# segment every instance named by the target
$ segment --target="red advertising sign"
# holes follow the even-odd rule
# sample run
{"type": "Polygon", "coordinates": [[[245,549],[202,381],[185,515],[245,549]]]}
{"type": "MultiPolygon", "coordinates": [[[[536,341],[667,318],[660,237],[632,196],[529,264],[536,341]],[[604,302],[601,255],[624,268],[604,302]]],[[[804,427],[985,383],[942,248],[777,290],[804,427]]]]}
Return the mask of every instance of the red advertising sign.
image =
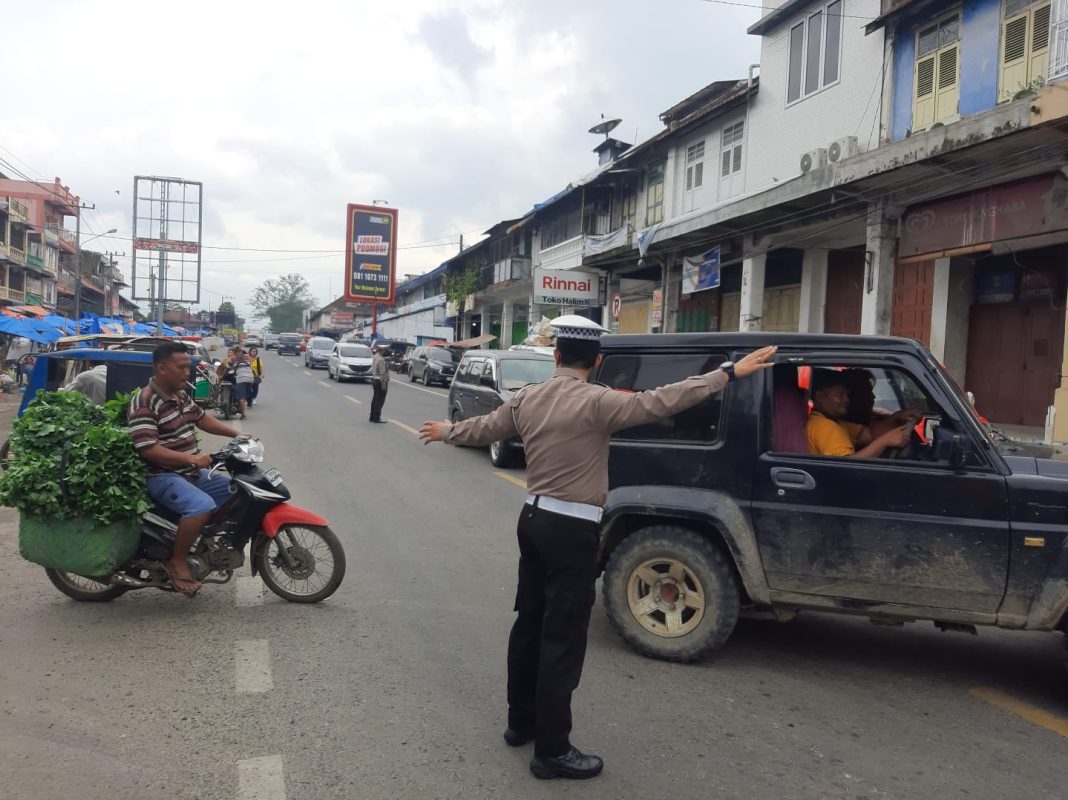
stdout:
{"type": "Polygon", "coordinates": [[[991,187],[965,195],[911,207],[906,212],[902,222],[899,256],[905,257],[958,250],[1003,240],[1037,235],[1068,228],[1068,181],[1059,172],[1023,181],[991,187]]]}
{"type": "Polygon", "coordinates": [[[396,255],[398,210],[390,208],[352,204],[347,206],[345,300],[379,304],[393,304],[395,291],[396,255]]]}

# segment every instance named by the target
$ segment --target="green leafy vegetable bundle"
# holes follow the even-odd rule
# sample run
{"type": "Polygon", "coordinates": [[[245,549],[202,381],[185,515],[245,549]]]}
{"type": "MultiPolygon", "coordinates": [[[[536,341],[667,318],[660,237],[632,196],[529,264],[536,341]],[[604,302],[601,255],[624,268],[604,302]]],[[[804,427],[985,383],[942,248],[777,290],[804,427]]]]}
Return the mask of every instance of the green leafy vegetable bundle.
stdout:
{"type": "Polygon", "coordinates": [[[11,440],[12,461],[7,471],[0,475],[0,504],[16,507],[29,516],[67,519],[80,517],[93,519],[102,524],[136,518],[148,508],[145,467],[134,448],[132,439],[125,427],[129,395],[117,397],[101,408],[78,392],[40,392],[15,424],[11,440]]]}

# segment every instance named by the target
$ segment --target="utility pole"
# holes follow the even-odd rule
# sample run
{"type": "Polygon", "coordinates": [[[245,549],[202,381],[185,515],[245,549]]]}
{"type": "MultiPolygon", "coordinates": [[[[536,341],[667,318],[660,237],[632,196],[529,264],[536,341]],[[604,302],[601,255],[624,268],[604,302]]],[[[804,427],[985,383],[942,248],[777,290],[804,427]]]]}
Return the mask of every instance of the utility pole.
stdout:
{"type": "MultiPolygon", "coordinates": [[[[157,308],[156,320],[157,322],[156,335],[162,335],[163,331],[165,307],[166,303],[166,253],[162,248],[159,253],[159,262],[156,286],[157,290],[156,294],[157,308]]],[[[164,242],[167,238],[167,232],[169,188],[165,181],[161,184],[160,205],[160,226],[159,239],[164,242]]]]}
{"type": "Polygon", "coordinates": [[[459,236],[459,250],[461,253],[464,249],[464,238],[462,232],[459,236]]]}
{"type": "Polygon", "coordinates": [[[82,268],[81,249],[80,228],[81,210],[86,209],[91,210],[95,209],[95,204],[91,205],[86,205],[82,204],[81,199],[77,197],[76,210],[77,208],[76,221],[76,251],[75,256],[76,260],[75,271],[76,282],[75,291],[74,320],[76,325],[80,323],[81,314],[82,268]]]}

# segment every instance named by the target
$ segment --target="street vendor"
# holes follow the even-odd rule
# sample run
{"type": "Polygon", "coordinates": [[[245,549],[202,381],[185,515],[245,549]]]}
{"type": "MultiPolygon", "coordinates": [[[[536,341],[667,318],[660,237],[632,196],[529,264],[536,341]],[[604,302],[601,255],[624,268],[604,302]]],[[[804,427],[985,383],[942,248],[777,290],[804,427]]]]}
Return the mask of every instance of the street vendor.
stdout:
{"type": "Polygon", "coordinates": [[[172,556],[165,566],[175,591],[193,594],[202,587],[193,577],[186,559],[187,554],[202,532],[212,512],[222,505],[229,495],[230,478],[226,475],[209,476],[210,455],[199,453],[194,426],[210,434],[234,438],[241,433],[207,414],[185,392],[190,376],[191,359],[184,342],[166,341],[153,350],[153,378],[130,401],[128,424],[137,452],[149,467],[148,491],[154,501],[181,515],[172,556]]]}

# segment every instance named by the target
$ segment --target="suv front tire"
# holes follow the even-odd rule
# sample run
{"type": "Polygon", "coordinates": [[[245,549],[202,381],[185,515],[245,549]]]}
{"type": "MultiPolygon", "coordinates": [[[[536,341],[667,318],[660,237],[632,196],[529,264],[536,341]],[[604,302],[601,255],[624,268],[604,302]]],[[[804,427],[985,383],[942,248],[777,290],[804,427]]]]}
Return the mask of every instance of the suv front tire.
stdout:
{"type": "Polygon", "coordinates": [[[706,538],[687,528],[668,525],[656,525],[635,531],[616,548],[606,565],[603,582],[603,598],[609,620],[627,644],[644,655],[669,661],[690,662],[702,659],[723,644],[732,632],[739,617],[740,599],[737,578],[722,551],[706,538]]]}

